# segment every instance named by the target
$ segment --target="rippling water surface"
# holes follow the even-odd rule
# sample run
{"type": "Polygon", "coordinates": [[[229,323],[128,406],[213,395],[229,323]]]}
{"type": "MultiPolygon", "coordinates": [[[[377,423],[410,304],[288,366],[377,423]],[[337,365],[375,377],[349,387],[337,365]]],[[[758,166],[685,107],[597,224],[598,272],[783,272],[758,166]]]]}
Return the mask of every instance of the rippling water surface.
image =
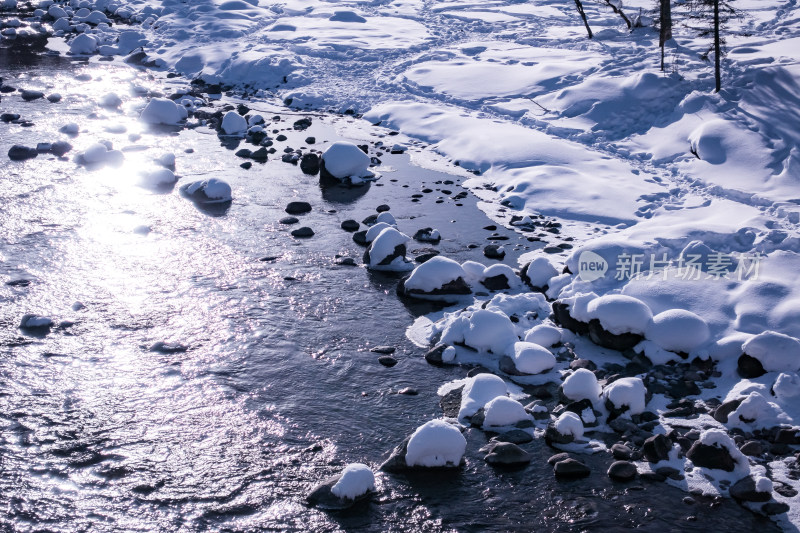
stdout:
{"type": "MultiPolygon", "coordinates": [[[[606,458],[589,459],[595,473],[586,481],[557,483],[545,459],[555,452],[539,441],[525,446],[536,455],[530,467],[520,470],[494,470],[481,460],[485,434],[469,430],[468,464],[460,473],[379,477],[379,496],[347,513],[329,514],[306,508],[302,498],[313,485],[351,461],[379,464],[387,452],[422,422],[440,415],[435,391],[441,383],[464,376],[467,369],[430,367],[403,333],[420,310],[407,307],[394,296],[395,278],[335,264],[336,253],[360,259],[362,251],[338,225],[347,218],[361,220],[387,202],[406,233],[432,225],[446,237],[438,249],[460,260],[480,260],[489,221],[469,198],[459,207],[436,190],[415,204],[408,197],[426,186],[442,190],[442,181],[460,179],[410,166],[405,156],[387,156],[381,184],[354,191],[321,189],[316,179],[276,160],[245,172],[231,150],[206,128],[180,132],[146,131],[135,144],[126,135],[142,130],[133,113],[99,109],[92,102],[112,89],[133,104],[132,85],[169,92],[169,81],[116,64],[72,62],[2,50],[3,78],[14,86],[62,92],[63,103],[24,102],[16,95],[4,96],[0,108],[33,121],[33,128],[0,123],[0,148],[55,140],[63,123],[78,122],[84,132],[69,141],[79,149],[103,138],[127,148],[124,167],[88,169],[44,155],[23,163],[4,162],[0,174],[0,427],[0,526],[11,531],[169,531],[338,530],[392,531],[457,529],[463,531],[643,529],[657,531],[769,529],[769,525],[730,502],[683,504],[685,493],[662,485],[617,485],[605,478],[606,458]],[[136,186],[137,172],[164,150],[176,153],[179,183],[216,176],[231,183],[235,200],[227,212],[203,212],[174,191],[155,192],[136,186]],[[315,211],[300,218],[317,233],[311,240],[295,240],[278,221],[292,198],[310,201],[315,211]],[[17,330],[21,315],[31,312],[70,322],[39,338],[17,330]],[[370,346],[395,345],[400,363],[390,370],[378,364],[370,346]],[[148,350],[158,340],[188,345],[187,352],[166,354],[148,350]],[[407,385],[420,390],[417,397],[396,394],[407,385]],[[105,131],[115,125],[126,125],[126,134],[105,131]]],[[[298,147],[307,135],[333,140],[333,126],[354,119],[317,116],[311,132],[289,132],[288,146],[298,147]]],[[[290,128],[296,118],[264,102],[251,105],[266,116],[283,115],[279,128],[290,128]]],[[[512,238],[506,243],[510,265],[528,241],[500,229],[512,238]]]]}

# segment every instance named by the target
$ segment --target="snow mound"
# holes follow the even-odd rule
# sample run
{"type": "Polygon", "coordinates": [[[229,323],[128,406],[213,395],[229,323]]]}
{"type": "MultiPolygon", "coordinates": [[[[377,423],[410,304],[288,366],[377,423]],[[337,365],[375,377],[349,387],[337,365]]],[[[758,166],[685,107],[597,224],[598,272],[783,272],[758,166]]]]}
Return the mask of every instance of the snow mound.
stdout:
{"type": "Polygon", "coordinates": [[[367,231],[365,235],[365,242],[370,243],[385,229],[393,226],[389,224],[384,222],[377,222],[376,224],[370,227],[367,231]]]}
{"type": "Polygon", "coordinates": [[[766,331],[746,341],[742,346],[742,351],[748,355],[758,360],[766,372],[777,371],[782,372],[786,371],[793,372],[800,369],[800,341],[792,337],[772,331],[766,331]]]}
{"type": "Polygon", "coordinates": [[[479,409],[484,407],[488,402],[497,397],[506,396],[508,391],[505,382],[499,376],[483,373],[468,379],[462,391],[462,396],[461,405],[458,416],[459,419],[473,416],[479,409]]]}
{"type": "Polygon", "coordinates": [[[514,344],[513,359],[515,368],[520,372],[526,374],[538,374],[546,372],[552,369],[556,365],[556,360],[552,353],[541,345],[530,342],[517,342],[514,344]]]}
{"type": "Polygon", "coordinates": [[[592,318],[588,309],[590,304],[596,299],[598,299],[598,295],[593,292],[585,293],[579,292],[571,296],[559,300],[559,304],[560,302],[568,307],[570,316],[576,320],[583,322],[589,322],[592,318]]]}
{"type": "Polygon", "coordinates": [[[751,429],[758,428],[769,428],[783,424],[788,424],[792,422],[789,418],[776,403],[770,402],[758,391],[754,391],[744,398],[740,404],[728,417],[727,427],[739,427],[751,429]]]}
{"type": "Polygon", "coordinates": [[[122,152],[118,150],[109,149],[109,145],[102,143],[95,143],[82,152],[77,155],[78,162],[88,165],[111,164],[119,164],[124,160],[124,156],[122,152]]]}
{"type": "Polygon", "coordinates": [[[233,136],[243,136],[248,128],[247,122],[245,118],[234,111],[228,111],[223,118],[221,125],[222,130],[226,135],[233,136]]]}
{"type": "Polygon", "coordinates": [[[122,99],[115,93],[111,92],[106,94],[102,96],[98,102],[100,106],[108,108],[117,108],[122,105],[122,99]]]}
{"type": "Polygon", "coordinates": [[[211,178],[207,180],[198,181],[188,184],[184,191],[194,200],[206,203],[220,203],[227,202],[232,200],[232,193],[230,185],[223,181],[215,178],[211,178]]]}
{"type": "Polygon", "coordinates": [[[559,416],[554,423],[554,427],[557,432],[562,435],[572,435],[574,439],[580,439],[584,433],[584,427],[580,417],[575,413],[570,411],[566,411],[559,416]]]}
{"type": "Polygon", "coordinates": [[[396,271],[402,272],[410,270],[414,267],[405,257],[405,245],[411,238],[392,227],[387,227],[381,231],[370,245],[367,251],[368,259],[367,267],[375,270],[396,271]],[[398,250],[402,251],[398,256],[398,250]]]}
{"type": "Polygon", "coordinates": [[[773,393],[778,399],[783,401],[792,400],[800,396],[800,375],[794,372],[789,373],[781,373],[777,378],[772,388],[773,393]]]}
{"type": "Polygon", "coordinates": [[[30,314],[27,314],[22,317],[19,327],[23,329],[29,329],[48,328],[52,327],[54,323],[53,320],[48,317],[30,314]]]}
{"type": "Polygon", "coordinates": [[[477,350],[490,352],[503,355],[514,342],[518,341],[513,324],[507,316],[500,312],[478,309],[469,316],[449,324],[442,334],[442,341],[449,345],[457,342],[461,342],[477,350]]]}
{"type": "Polygon", "coordinates": [[[483,274],[486,268],[485,266],[477,262],[473,261],[465,261],[461,266],[465,273],[465,281],[472,285],[477,284],[483,276],[483,274]]]}
{"type": "Polygon", "coordinates": [[[731,134],[734,127],[732,123],[726,120],[720,119],[715,119],[703,123],[692,131],[688,138],[692,152],[702,160],[712,164],[723,164],[728,158],[728,151],[737,149],[736,143],[731,144],[735,136],[731,134]]]}
{"type": "Polygon", "coordinates": [[[621,410],[627,407],[627,412],[632,415],[639,414],[645,411],[646,399],[646,390],[643,382],[640,378],[634,377],[625,377],[617,380],[604,388],[603,393],[603,397],[612,404],[614,408],[621,410]]]}
{"type": "Polygon", "coordinates": [[[412,435],[407,445],[406,458],[406,464],[410,467],[418,466],[431,467],[459,466],[466,448],[466,439],[456,427],[441,420],[432,420],[419,427],[412,435]]]}
{"type": "Polygon", "coordinates": [[[384,223],[395,226],[398,224],[394,216],[390,212],[386,211],[378,214],[376,218],[376,223],[384,223]]]}
{"type": "Polygon", "coordinates": [[[368,466],[360,463],[352,463],[345,467],[339,480],[331,487],[331,492],[336,496],[340,498],[347,498],[353,500],[375,489],[375,483],[374,474],[368,466]]]}
{"type": "Polygon", "coordinates": [[[405,282],[405,288],[409,290],[416,289],[425,292],[430,292],[437,289],[441,289],[445,285],[460,278],[464,279],[467,275],[461,265],[454,260],[441,256],[436,256],[427,261],[416,268],[405,282]]]}
{"type": "Polygon", "coordinates": [[[155,187],[170,185],[174,184],[177,180],[177,178],[173,172],[166,168],[162,168],[146,173],[142,176],[142,184],[146,186],[155,187]]]}
{"type": "Polygon", "coordinates": [[[534,343],[547,348],[556,345],[562,341],[562,336],[560,328],[545,324],[539,324],[526,332],[524,340],[529,343],[534,343]]]}
{"type": "Polygon", "coordinates": [[[523,270],[523,277],[531,286],[536,287],[543,288],[549,285],[549,280],[558,275],[558,271],[546,257],[536,257],[527,264],[523,270]]]}
{"type": "Polygon", "coordinates": [[[689,353],[706,343],[711,335],[706,321],[692,312],[681,309],[672,309],[660,313],[654,316],[645,331],[645,337],[663,349],[668,351],[689,353]]]}
{"type": "Polygon", "coordinates": [[[522,282],[512,268],[505,264],[499,263],[490,266],[485,269],[480,279],[481,282],[497,276],[502,276],[506,278],[509,290],[516,290],[522,288],[522,282]]]}
{"type": "Polygon", "coordinates": [[[343,179],[350,177],[364,178],[373,175],[368,169],[370,162],[370,157],[354,144],[346,141],[339,141],[330,145],[322,155],[322,160],[327,171],[336,178],[343,179]]]}
{"type": "Polygon", "coordinates": [[[188,117],[188,112],[186,108],[166,98],[155,98],[150,100],[140,114],[140,120],[146,123],[151,124],[176,125],[188,117]]]}
{"type": "Polygon", "coordinates": [[[485,406],[485,416],[483,424],[483,428],[510,426],[524,420],[529,420],[530,417],[521,403],[506,396],[498,396],[488,402],[485,406]]]}
{"type": "Polygon", "coordinates": [[[70,53],[77,55],[90,55],[97,51],[98,43],[93,36],[84,33],[77,36],[70,44],[70,53]]]}
{"type": "Polygon", "coordinates": [[[642,301],[627,295],[605,295],[591,301],[587,307],[587,311],[589,319],[597,319],[605,330],[616,335],[627,333],[644,334],[652,317],[652,313],[649,307],[642,301]]]}
{"type": "Polygon", "coordinates": [[[594,372],[584,368],[580,368],[566,378],[561,387],[563,395],[569,400],[576,401],[587,399],[594,402],[600,398],[601,390],[594,372]]]}

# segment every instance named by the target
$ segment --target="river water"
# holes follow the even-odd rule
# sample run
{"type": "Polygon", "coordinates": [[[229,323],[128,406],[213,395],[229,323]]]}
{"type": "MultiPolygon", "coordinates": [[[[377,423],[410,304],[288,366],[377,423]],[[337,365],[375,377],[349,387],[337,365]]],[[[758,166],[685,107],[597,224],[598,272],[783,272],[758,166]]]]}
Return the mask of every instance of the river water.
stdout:
{"type": "MultiPolygon", "coordinates": [[[[488,436],[469,429],[467,465],[459,472],[378,477],[379,491],[373,500],[345,513],[326,513],[305,507],[303,497],[317,482],[352,461],[378,466],[392,448],[419,425],[441,414],[436,393],[439,384],[466,376],[467,368],[431,368],[403,333],[416,316],[430,309],[409,307],[395,296],[396,277],[336,264],[337,255],[360,259],[363,252],[339,226],[344,219],[360,220],[387,203],[404,233],[428,226],[438,228],[445,238],[437,248],[450,258],[490,262],[481,255],[492,223],[478,208],[473,197],[453,201],[463,178],[413,167],[407,155],[385,156],[380,182],[360,189],[322,189],[317,179],[277,160],[244,171],[233,149],[206,127],[173,132],[142,129],[130,107],[133,86],[165,93],[185,83],[113,62],[81,62],[7,48],[0,50],[0,74],[8,85],[62,93],[62,103],[23,102],[17,94],[3,95],[0,111],[19,113],[34,126],[0,123],[0,150],[4,156],[11,144],[32,145],[65,137],[57,131],[66,122],[79,122],[82,134],[70,139],[77,149],[106,138],[127,154],[123,167],[89,169],[45,155],[19,164],[5,160],[0,169],[0,474],[0,528],[10,531],[585,531],[637,528],[649,531],[766,531],[773,526],[729,501],[684,503],[685,493],[662,484],[614,484],[606,478],[607,457],[586,458],[594,473],[585,481],[557,482],[545,460],[556,451],[539,441],[524,446],[536,456],[527,469],[497,470],[486,465],[478,451],[488,436]],[[175,152],[180,183],[217,176],[233,185],[234,202],[225,212],[203,212],[175,191],[155,192],[136,186],[136,175],[156,154],[175,152]],[[279,221],[288,200],[308,200],[314,209],[300,221],[317,232],[313,239],[295,240],[279,221]],[[39,337],[24,334],[17,327],[24,313],[38,313],[68,322],[39,337]],[[396,346],[397,367],[385,369],[368,349],[378,345],[396,346]],[[96,107],[98,97],[113,90],[127,101],[120,112],[96,107]],[[185,344],[186,352],[164,353],[148,349],[159,340],[185,344]],[[415,396],[396,394],[409,385],[420,392],[415,396]]],[[[314,115],[310,131],[291,131],[296,116],[270,102],[249,102],[289,138],[278,146],[300,146],[309,134],[330,142],[357,122],[351,117],[314,115]]],[[[531,244],[522,236],[499,227],[511,266],[531,244]]],[[[359,126],[373,141],[392,142],[385,131],[359,126]]]]}

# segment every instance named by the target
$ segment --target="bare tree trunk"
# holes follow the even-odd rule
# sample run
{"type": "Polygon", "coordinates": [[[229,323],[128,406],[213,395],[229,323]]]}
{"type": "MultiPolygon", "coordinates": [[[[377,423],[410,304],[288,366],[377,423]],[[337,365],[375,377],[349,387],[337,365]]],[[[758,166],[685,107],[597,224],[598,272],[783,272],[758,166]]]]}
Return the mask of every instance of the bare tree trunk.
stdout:
{"type": "Polygon", "coordinates": [[[624,12],[613,3],[609,0],[605,0],[606,4],[610,6],[615,13],[619,14],[626,24],[629,30],[632,28],[632,24],[628,17],[624,13],[624,12]]]}
{"type": "Polygon", "coordinates": [[[664,60],[665,52],[664,48],[666,41],[672,38],[671,0],[659,0],[660,4],[660,21],[659,44],[661,52],[661,71],[665,71],[665,64],[664,60]]]}
{"type": "Polygon", "coordinates": [[[714,38],[715,60],[715,92],[719,92],[721,89],[721,70],[720,66],[721,60],[720,25],[719,8],[719,0],[714,0],[714,38]]]}
{"type": "Polygon", "coordinates": [[[593,34],[587,20],[583,7],[581,0],[575,0],[576,7],[582,19],[586,29],[588,33],[588,38],[591,39],[593,38],[593,34]]]}

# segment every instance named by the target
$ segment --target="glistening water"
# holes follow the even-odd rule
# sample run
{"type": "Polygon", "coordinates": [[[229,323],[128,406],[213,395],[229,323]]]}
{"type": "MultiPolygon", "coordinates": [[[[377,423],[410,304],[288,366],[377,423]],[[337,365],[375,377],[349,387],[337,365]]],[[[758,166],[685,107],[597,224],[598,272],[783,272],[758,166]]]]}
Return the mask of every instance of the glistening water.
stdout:
{"type": "MultiPolygon", "coordinates": [[[[79,62],[3,49],[0,74],[9,85],[63,93],[62,103],[23,102],[17,93],[3,95],[0,110],[22,114],[33,126],[0,123],[0,150],[64,138],[57,130],[67,122],[78,122],[83,132],[70,139],[76,151],[104,138],[126,153],[124,166],[89,169],[45,155],[23,163],[4,161],[0,170],[0,480],[0,527],[8,531],[589,531],[637,528],[648,531],[767,530],[773,526],[727,500],[684,503],[685,493],[662,484],[616,484],[605,476],[606,457],[586,458],[594,473],[588,480],[557,482],[545,460],[555,452],[539,440],[524,446],[536,456],[527,469],[497,470],[484,463],[478,450],[488,439],[481,431],[468,430],[467,466],[457,472],[378,477],[379,491],[373,500],[344,513],[327,513],[306,507],[303,496],[320,480],[356,460],[377,466],[391,449],[419,425],[441,415],[435,390],[441,383],[465,376],[467,369],[430,367],[403,334],[420,309],[411,309],[394,295],[396,278],[336,264],[336,254],[360,259],[363,250],[338,225],[347,218],[361,220],[385,202],[407,234],[426,226],[439,228],[445,239],[437,248],[450,257],[488,262],[481,254],[490,223],[471,197],[456,201],[460,178],[413,167],[406,156],[384,156],[383,178],[375,185],[355,190],[320,188],[318,180],[279,160],[241,170],[241,160],[207,128],[170,132],[142,129],[132,108],[147,91],[169,93],[173,84],[186,84],[112,62],[79,62]],[[232,184],[234,202],[225,212],[203,212],[175,191],[153,191],[136,186],[137,172],[164,151],[175,152],[180,183],[217,176],[232,184]],[[315,209],[300,219],[317,233],[312,239],[294,239],[279,221],[288,200],[308,200],[315,209]],[[46,335],[23,334],[17,327],[23,314],[33,312],[65,322],[46,335]],[[387,344],[397,347],[398,366],[383,368],[368,348],[387,344]],[[99,108],[94,102],[111,90],[127,100],[122,111],[99,108]],[[186,352],[164,353],[148,349],[159,340],[185,344],[186,352]],[[408,385],[420,391],[416,397],[396,393],[408,385]]],[[[295,116],[267,102],[251,103],[289,137],[275,147],[299,147],[312,134],[320,145],[353,118],[313,116],[314,126],[306,132],[291,131],[295,116]]],[[[511,263],[531,242],[500,228],[511,263]]]]}

